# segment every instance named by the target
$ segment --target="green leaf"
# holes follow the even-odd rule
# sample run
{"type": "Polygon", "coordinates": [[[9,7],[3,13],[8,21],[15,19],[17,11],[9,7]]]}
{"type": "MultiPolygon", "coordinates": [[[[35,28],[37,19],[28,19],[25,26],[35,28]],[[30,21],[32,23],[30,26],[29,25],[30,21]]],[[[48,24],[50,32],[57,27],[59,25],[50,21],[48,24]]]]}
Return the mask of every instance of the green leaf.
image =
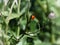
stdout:
{"type": "Polygon", "coordinates": [[[34,32],[36,31],[36,23],[33,19],[30,24],[30,28],[31,30],[29,31],[34,32]]]}

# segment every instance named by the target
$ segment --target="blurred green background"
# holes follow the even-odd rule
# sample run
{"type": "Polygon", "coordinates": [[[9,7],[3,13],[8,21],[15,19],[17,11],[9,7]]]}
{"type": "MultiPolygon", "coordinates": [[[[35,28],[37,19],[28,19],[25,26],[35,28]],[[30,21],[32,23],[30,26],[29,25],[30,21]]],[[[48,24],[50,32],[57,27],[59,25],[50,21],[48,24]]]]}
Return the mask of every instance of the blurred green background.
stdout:
{"type": "Polygon", "coordinates": [[[0,0],[0,45],[60,45],[60,0],[0,0]]]}

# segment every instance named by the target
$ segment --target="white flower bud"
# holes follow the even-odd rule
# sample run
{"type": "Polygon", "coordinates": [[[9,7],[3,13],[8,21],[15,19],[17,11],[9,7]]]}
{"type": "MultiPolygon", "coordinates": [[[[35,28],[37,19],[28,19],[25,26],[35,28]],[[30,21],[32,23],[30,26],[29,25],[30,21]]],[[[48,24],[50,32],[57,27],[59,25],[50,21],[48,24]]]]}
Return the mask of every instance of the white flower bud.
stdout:
{"type": "Polygon", "coordinates": [[[56,13],[52,12],[47,16],[51,19],[54,19],[55,18],[55,14],[56,13]]]}

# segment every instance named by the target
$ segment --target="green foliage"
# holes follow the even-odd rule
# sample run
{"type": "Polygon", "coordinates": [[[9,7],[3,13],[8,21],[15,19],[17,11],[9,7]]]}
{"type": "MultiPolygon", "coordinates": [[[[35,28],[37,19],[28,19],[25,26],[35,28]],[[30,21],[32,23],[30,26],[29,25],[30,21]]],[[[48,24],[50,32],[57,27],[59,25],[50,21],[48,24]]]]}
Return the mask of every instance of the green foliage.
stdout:
{"type": "Polygon", "coordinates": [[[2,31],[0,38],[1,37],[2,38],[1,41],[4,45],[47,45],[58,44],[56,43],[60,40],[59,38],[60,36],[60,5],[59,4],[60,0],[8,0],[10,1],[7,0],[7,2],[4,0],[0,0],[0,31],[2,31]],[[35,16],[34,19],[32,19],[32,15],[35,16]],[[6,6],[5,4],[6,2],[6,6]],[[58,38],[59,40],[57,40],[58,38]]]}

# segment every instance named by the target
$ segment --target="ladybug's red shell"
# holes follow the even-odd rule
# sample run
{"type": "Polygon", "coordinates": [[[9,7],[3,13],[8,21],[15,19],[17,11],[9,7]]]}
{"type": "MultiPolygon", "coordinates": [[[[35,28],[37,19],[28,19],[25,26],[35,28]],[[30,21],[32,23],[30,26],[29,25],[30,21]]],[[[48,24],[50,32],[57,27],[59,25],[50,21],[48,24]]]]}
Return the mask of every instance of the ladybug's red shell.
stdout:
{"type": "Polygon", "coordinates": [[[32,15],[31,19],[34,19],[35,17],[36,16],[32,15]]]}

